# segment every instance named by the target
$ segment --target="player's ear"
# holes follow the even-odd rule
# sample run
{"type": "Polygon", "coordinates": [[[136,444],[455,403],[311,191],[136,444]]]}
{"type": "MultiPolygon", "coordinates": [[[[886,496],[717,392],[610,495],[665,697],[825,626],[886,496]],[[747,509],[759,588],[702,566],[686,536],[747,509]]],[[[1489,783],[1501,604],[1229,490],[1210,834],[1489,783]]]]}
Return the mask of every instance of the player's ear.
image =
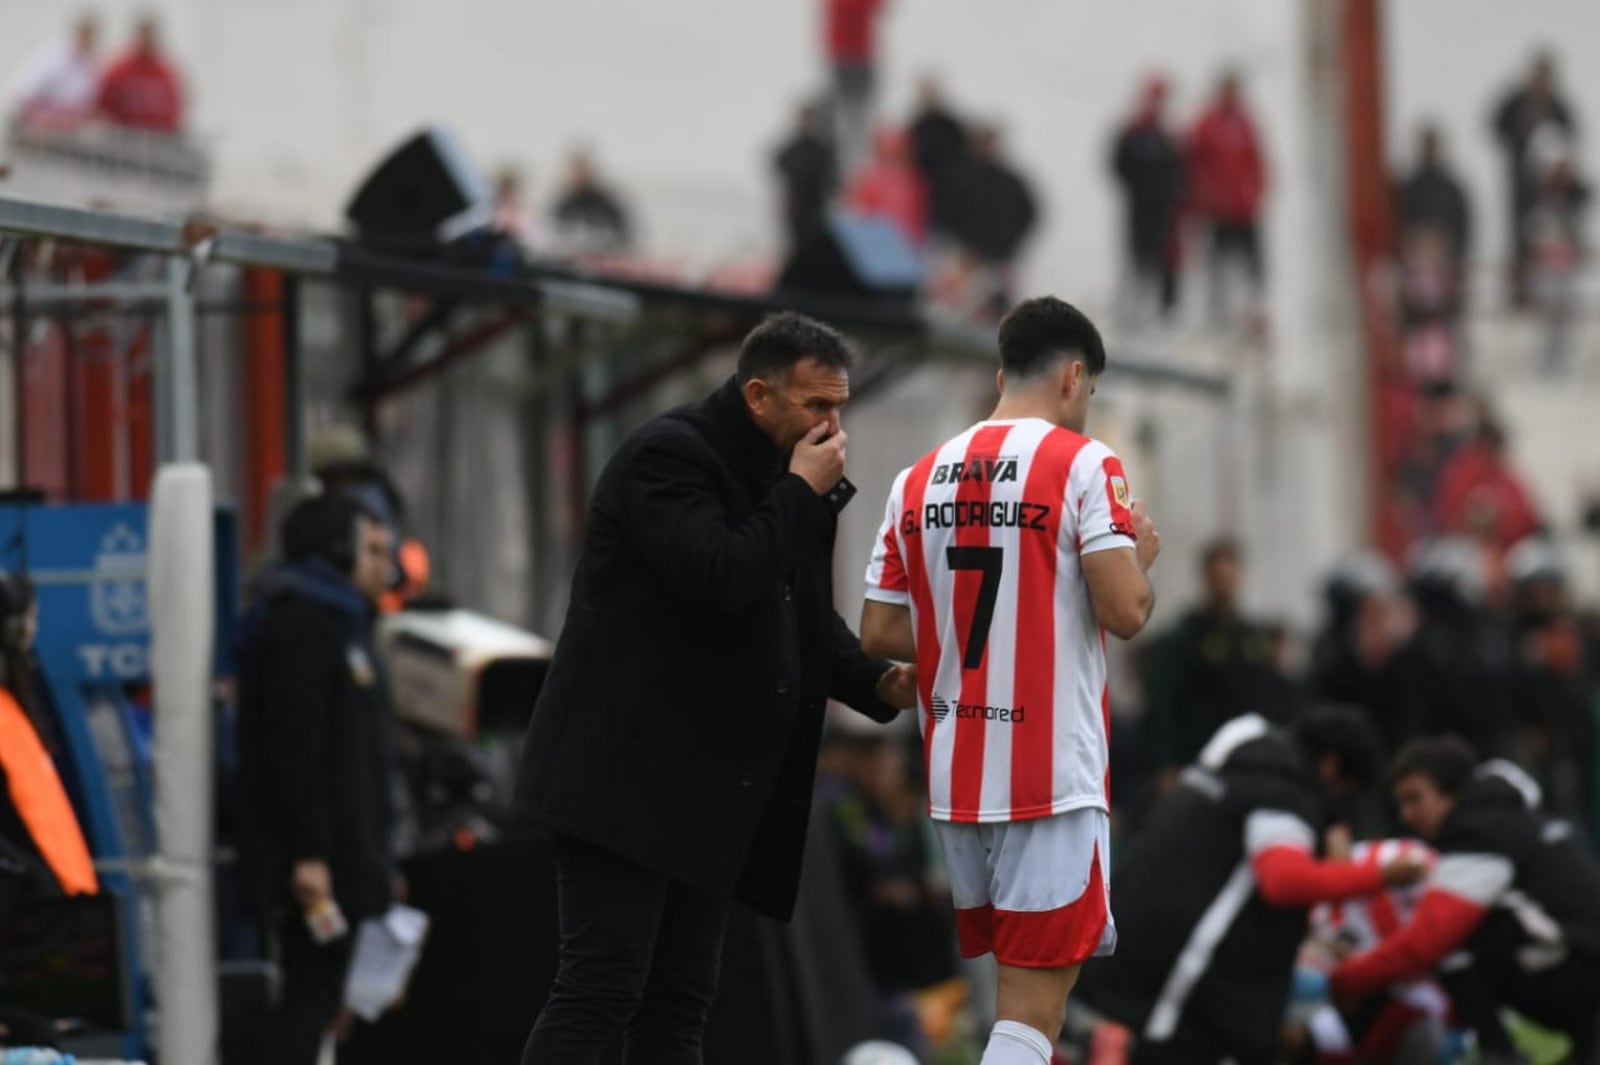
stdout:
{"type": "Polygon", "coordinates": [[[997,371],[996,378],[997,391],[1002,394],[1005,392],[1005,380],[1006,382],[1004,367],[997,371]]]}
{"type": "Polygon", "coordinates": [[[1080,359],[1067,359],[1063,367],[1062,386],[1062,397],[1069,400],[1075,397],[1084,380],[1085,365],[1080,359]]]}

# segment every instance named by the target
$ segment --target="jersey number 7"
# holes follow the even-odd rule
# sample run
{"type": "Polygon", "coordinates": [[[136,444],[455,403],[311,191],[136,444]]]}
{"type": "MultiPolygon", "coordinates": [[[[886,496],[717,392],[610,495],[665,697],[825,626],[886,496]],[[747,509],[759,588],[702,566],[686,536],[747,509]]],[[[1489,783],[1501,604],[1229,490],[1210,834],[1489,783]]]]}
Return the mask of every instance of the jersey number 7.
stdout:
{"type": "Polygon", "coordinates": [[[947,564],[952,571],[975,570],[983,574],[965,645],[962,665],[965,670],[977,670],[982,664],[994,616],[1004,565],[1004,549],[999,547],[979,546],[950,546],[946,550],[947,564]]]}

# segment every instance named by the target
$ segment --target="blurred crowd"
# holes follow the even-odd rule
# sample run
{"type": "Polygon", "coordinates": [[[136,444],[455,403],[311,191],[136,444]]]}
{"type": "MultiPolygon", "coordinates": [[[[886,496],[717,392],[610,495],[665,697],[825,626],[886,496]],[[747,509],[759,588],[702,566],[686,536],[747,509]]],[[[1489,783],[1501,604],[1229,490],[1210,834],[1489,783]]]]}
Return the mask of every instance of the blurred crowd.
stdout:
{"type": "MultiPolygon", "coordinates": [[[[1375,280],[1391,319],[1380,324],[1379,335],[1392,337],[1391,356],[1381,361],[1377,396],[1380,473],[1389,491],[1379,538],[1384,550],[1399,556],[1425,538],[1453,532],[1477,536],[1499,555],[1540,523],[1529,494],[1509,465],[1508,429],[1486,404],[1465,395],[1471,368],[1466,315],[1471,301],[1472,200],[1445,155],[1443,131],[1430,123],[1420,131],[1414,168],[1397,179],[1394,203],[1396,243],[1391,277],[1375,280]]],[[[1586,260],[1584,217],[1590,191],[1576,168],[1576,119],[1560,90],[1553,58],[1537,57],[1525,80],[1494,106],[1490,126],[1505,159],[1509,225],[1507,271],[1509,302],[1514,311],[1537,312],[1541,324],[1536,364],[1546,376],[1563,375],[1571,360],[1580,273],[1586,260]]]]}
{"type": "Polygon", "coordinates": [[[177,64],[164,49],[159,20],[148,13],[137,18],[126,46],[111,56],[102,51],[103,25],[99,16],[85,15],[76,22],[68,39],[47,45],[28,62],[11,86],[8,107],[11,122],[34,131],[67,131],[95,122],[165,136],[185,133],[188,117],[184,83],[177,64]]]}
{"type": "MultiPolygon", "coordinates": [[[[1504,161],[1508,222],[1506,273],[1510,306],[1519,310],[1536,310],[1543,322],[1537,362],[1547,374],[1559,374],[1570,361],[1578,275],[1587,255],[1585,220],[1591,190],[1577,166],[1577,119],[1561,90],[1553,57],[1541,54],[1522,81],[1497,101],[1490,115],[1490,130],[1504,161]]],[[[1445,132],[1430,122],[1419,131],[1413,168],[1397,178],[1394,206],[1396,274],[1391,295],[1402,339],[1405,374],[1418,382],[1460,379],[1469,354],[1461,326],[1469,303],[1474,230],[1472,201],[1445,153],[1445,132]]]]}

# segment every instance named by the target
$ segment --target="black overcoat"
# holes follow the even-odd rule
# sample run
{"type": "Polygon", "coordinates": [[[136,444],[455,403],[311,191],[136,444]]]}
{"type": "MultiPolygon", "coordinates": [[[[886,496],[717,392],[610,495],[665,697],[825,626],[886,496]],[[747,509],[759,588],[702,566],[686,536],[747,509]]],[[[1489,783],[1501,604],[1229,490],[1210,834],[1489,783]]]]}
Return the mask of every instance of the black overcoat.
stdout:
{"type": "Polygon", "coordinates": [[[837,510],[848,498],[844,488],[822,497],[786,468],[785,459],[752,420],[732,379],[706,399],[650,420],[623,441],[596,483],[565,622],[550,670],[532,715],[519,772],[517,810],[553,831],[586,840],[673,879],[735,897],[757,911],[786,920],[794,908],[825,705],[830,696],[884,722],[896,714],[874,692],[889,663],[868,656],[833,607],[833,554],[837,510]]]}

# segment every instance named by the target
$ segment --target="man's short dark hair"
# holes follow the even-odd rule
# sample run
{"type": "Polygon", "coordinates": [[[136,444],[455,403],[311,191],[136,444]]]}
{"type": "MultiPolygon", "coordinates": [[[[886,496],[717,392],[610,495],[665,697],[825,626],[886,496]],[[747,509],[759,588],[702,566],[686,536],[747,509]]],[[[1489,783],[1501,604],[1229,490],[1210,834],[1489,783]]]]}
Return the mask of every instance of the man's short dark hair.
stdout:
{"type": "Polygon", "coordinates": [[[1307,710],[1294,722],[1293,731],[1300,744],[1318,760],[1331,753],[1339,759],[1341,777],[1361,788],[1375,783],[1381,773],[1384,756],[1382,740],[1367,713],[1357,708],[1345,706],[1322,706],[1307,710]]]}
{"type": "Polygon", "coordinates": [[[1478,761],[1477,754],[1465,740],[1453,735],[1418,738],[1407,744],[1396,757],[1390,771],[1390,780],[1395,783],[1414,774],[1424,776],[1445,794],[1455,795],[1471,780],[1478,761]]]}
{"type": "Polygon", "coordinates": [[[747,335],[742,345],[737,368],[737,380],[742,384],[752,379],[785,374],[799,362],[811,357],[825,367],[848,370],[854,361],[854,355],[844,337],[837,331],[819,321],[795,312],[780,312],[769,316],[747,335]]]}
{"type": "Polygon", "coordinates": [[[1202,570],[1208,571],[1218,562],[1223,561],[1242,562],[1242,550],[1237,540],[1228,536],[1222,536],[1209,541],[1202,550],[1201,559],[1202,570]]]}
{"type": "Polygon", "coordinates": [[[1038,297],[1021,302],[1002,321],[999,331],[999,344],[1002,366],[1008,375],[1022,379],[1032,378],[1061,358],[1080,359],[1091,376],[1102,374],[1106,365],[1106,354],[1101,336],[1089,318],[1070,304],[1053,297],[1038,297]]]}
{"type": "Polygon", "coordinates": [[[364,520],[381,524],[380,519],[365,505],[343,493],[324,492],[297,503],[283,519],[279,533],[281,554],[289,562],[301,562],[320,557],[342,573],[353,573],[357,550],[356,541],[358,522],[364,520]]]}

